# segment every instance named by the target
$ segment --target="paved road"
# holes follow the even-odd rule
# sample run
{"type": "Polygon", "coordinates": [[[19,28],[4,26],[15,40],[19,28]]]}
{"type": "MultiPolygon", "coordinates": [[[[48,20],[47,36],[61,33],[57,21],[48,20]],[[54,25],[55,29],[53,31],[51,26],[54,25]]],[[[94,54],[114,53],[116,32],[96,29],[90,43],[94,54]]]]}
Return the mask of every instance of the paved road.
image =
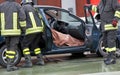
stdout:
{"type": "MultiPolygon", "coordinates": [[[[49,61],[46,59],[45,58],[46,64],[45,66],[40,66],[34,65],[33,68],[25,69],[27,68],[21,68],[17,71],[10,72],[6,72],[6,69],[2,68],[0,68],[0,75],[118,75],[118,74],[120,75],[120,62],[118,58],[117,63],[117,64],[112,65],[108,65],[108,66],[103,63],[103,59],[94,55],[95,54],[82,58],[70,58],[70,55],[68,54],[66,55],[60,55],[52,56],[48,56],[46,57],[50,60],[49,61]]],[[[33,59],[33,64],[36,61],[34,57],[33,59]]],[[[18,65],[21,66],[22,62],[21,60],[21,63],[18,65]]]]}

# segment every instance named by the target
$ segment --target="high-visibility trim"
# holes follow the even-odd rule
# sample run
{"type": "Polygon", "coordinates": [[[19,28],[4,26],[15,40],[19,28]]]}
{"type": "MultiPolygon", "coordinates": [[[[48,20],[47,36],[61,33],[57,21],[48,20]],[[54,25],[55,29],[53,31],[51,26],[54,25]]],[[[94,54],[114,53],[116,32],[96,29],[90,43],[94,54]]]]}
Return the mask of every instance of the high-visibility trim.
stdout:
{"type": "Polygon", "coordinates": [[[106,24],[105,26],[105,30],[117,30],[118,29],[118,25],[115,27],[114,28],[112,24],[106,24]]]}
{"type": "Polygon", "coordinates": [[[37,48],[33,51],[40,51],[42,49],[39,48],[37,48]]]}
{"type": "Polygon", "coordinates": [[[34,51],[36,55],[41,53],[41,49],[40,48],[36,48],[34,51]]]}
{"type": "Polygon", "coordinates": [[[112,47],[114,48],[106,48],[104,49],[108,52],[116,51],[116,47],[112,47]]]}
{"type": "Polygon", "coordinates": [[[21,28],[22,27],[26,27],[26,21],[20,21],[21,28]]]}
{"type": "Polygon", "coordinates": [[[30,55],[30,52],[23,52],[23,54],[28,55],[30,55]]]}
{"type": "Polygon", "coordinates": [[[42,17],[40,13],[38,13],[40,19],[42,19],[42,17]]]}
{"type": "Polygon", "coordinates": [[[38,54],[41,54],[41,51],[39,51],[35,52],[36,56],[38,54]]]}
{"type": "Polygon", "coordinates": [[[32,12],[29,12],[29,15],[34,29],[35,28],[37,27],[37,26],[34,16],[32,12]]]}
{"type": "Polygon", "coordinates": [[[18,16],[17,12],[14,12],[12,16],[13,16],[13,29],[5,29],[5,14],[3,13],[1,13],[1,35],[5,35],[3,36],[10,35],[20,35],[21,33],[20,29],[17,29],[17,25],[19,25],[17,23],[18,19],[17,21],[18,17],[16,16],[18,16]]]}
{"type": "Polygon", "coordinates": [[[42,32],[43,32],[43,27],[39,27],[35,28],[30,28],[26,30],[26,35],[33,33],[42,32]]]}
{"type": "Polygon", "coordinates": [[[42,17],[40,13],[38,13],[39,16],[41,20],[42,27],[44,28],[44,23],[42,19],[42,17]]]}
{"type": "Polygon", "coordinates": [[[16,56],[6,55],[7,58],[14,59],[15,57],[16,56]]]}
{"type": "Polygon", "coordinates": [[[30,52],[29,48],[25,48],[23,51],[23,54],[28,55],[30,54],[30,52]]]}
{"type": "Polygon", "coordinates": [[[3,13],[1,13],[1,29],[5,29],[5,14],[3,13]]]}
{"type": "Polygon", "coordinates": [[[92,11],[97,12],[97,6],[96,5],[92,5],[92,11]]]}
{"type": "Polygon", "coordinates": [[[14,54],[15,56],[16,52],[14,51],[6,51],[7,54],[14,54]]]}
{"type": "Polygon", "coordinates": [[[18,18],[17,15],[18,15],[17,12],[14,12],[13,15],[13,29],[16,30],[17,30],[17,24],[18,26],[17,22],[18,24],[17,19],[18,18]]]}
{"type": "Polygon", "coordinates": [[[14,51],[6,51],[5,57],[6,56],[8,58],[9,58],[13,59],[15,56],[16,52],[14,51]]]}
{"type": "Polygon", "coordinates": [[[1,30],[1,35],[20,35],[21,34],[20,31],[21,33],[20,29],[14,30],[10,29],[8,30],[1,30]]]}
{"type": "Polygon", "coordinates": [[[120,11],[116,11],[114,16],[120,18],[120,11]]]}
{"type": "Polygon", "coordinates": [[[25,48],[23,51],[23,52],[28,51],[29,51],[29,48],[25,48]]]}
{"type": "Polygon", "coordinates": [[[41,24],[43,28],[43,32],[45,28],[43,20],[41,15],[40,14],[39,12],[38,14],[41,20],[41,24]]]}

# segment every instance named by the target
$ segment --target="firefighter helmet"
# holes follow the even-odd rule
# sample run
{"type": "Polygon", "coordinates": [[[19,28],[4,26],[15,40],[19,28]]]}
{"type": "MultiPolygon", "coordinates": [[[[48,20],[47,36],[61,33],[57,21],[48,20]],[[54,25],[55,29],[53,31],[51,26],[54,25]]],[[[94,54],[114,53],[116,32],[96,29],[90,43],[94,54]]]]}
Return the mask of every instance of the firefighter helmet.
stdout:
{"type": "Polygon", "coordinates": [[[30,3],[34,4],[32,0],[22,0],[21,3],[22,4],[30,3]]]}

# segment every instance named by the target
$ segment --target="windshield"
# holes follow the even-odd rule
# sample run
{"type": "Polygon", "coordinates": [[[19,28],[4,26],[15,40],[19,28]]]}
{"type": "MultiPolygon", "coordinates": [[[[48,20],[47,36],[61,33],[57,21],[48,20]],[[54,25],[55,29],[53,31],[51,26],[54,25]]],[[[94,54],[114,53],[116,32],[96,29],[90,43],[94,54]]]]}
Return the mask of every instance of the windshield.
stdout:
{"type": "Polygon", "coordinates": [[[58,20],[64,21],[67,22],[78,22],[80,21],[69,14],[69,13],[64,11],[58,10],[47,10],[46,13],[47,13],[58,20]]]}

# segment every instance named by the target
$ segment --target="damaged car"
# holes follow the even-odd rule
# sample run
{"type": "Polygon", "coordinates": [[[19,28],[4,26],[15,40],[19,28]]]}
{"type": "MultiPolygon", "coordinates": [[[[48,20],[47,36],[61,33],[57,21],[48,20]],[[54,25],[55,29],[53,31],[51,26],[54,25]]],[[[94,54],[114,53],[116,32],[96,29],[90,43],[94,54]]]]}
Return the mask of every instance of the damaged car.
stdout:
{"type": "MultiPolygon", "coordinates": [[[[100,28],[99,30],[99,25],[95,25],[97,24],[95,21],[91,11],[86,7],[84,8],[85,14],[85,21],[75,15],[74,15],[67,10],[58,7],[52,6],[44,6],[36,5],[35,7],[38,13],[40,13],[44,22],[45,27],[43,35],[43,38],[40,43],[40,47],[42,48],[42,53],[43,55],[56,54],[70,53],[74,56],[81,56],[85,53],[83,52],[89,51],[93,53],[95,53],[100,56],[104,54],[102,53],[107,53],[101,49],[102,47],[102,40],[100,40],[102,36],[101,35],[100,28]],[[99,51],[102,50],[101,52],[99,51]]],[[[5,54],[7,49],[4,40],[4,36],[3,38],[0,47],[0,64],[4,67],[6,67],[6,59],[5,54]]],[[[13,64],[17,65],[20,62],[21,58],[23,55],[21,48],[21,41],[18,45],[18,50],[16,51],[17,55],[16,54],[14,62],[13,64]]],[[[31,47],[30,45],[31,51],[31,55],[34,55],[34,51],[32,50],[32,46],[34,46],[33,44],[31,47]]],[[[19,39],[22,40],[22,37],[25,37],[23,36],[19,39]]]]}

